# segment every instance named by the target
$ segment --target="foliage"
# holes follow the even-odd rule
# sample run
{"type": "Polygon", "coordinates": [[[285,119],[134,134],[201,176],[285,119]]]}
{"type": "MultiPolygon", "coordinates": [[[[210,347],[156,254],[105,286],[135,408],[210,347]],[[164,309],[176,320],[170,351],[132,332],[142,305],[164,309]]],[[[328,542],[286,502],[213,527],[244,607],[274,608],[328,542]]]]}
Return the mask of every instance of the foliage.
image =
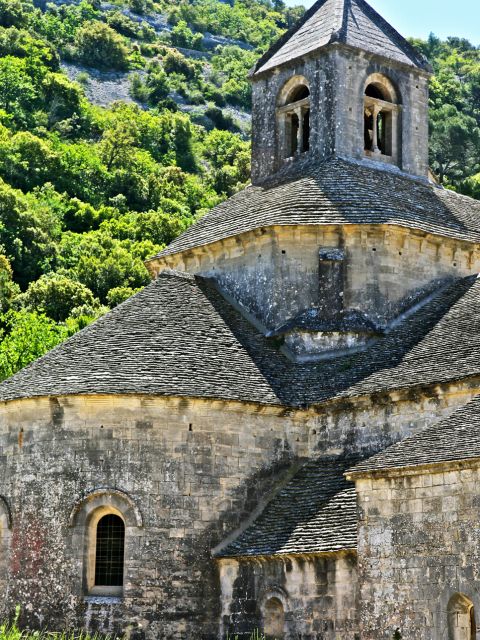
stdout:
{"type": "Polygon", "coordinates": [[[217,75],[217,82],[221,85],[221,90],[227,102],[248,108],[251,100],[251,88],[248,78],[248,72],[253,67],[257,57],[255,53],[251,51],[246,51],[237,46],[228,46],[218,48],[215,54],[212,58],[212,66],[217,75]]]}
{"type": "Polygon", "coordinates": [[[452,37],[443,42],[432,34],[427,41],[416,40],[412,41],[427,57],[432,63],[434,74],[430,83],[430,159],[431,167],[441,183],[465,193],[473,194],[470,176],[480,170],[480,50],[464,39],[452,37]]]}
{"type": "Polygon", "coordinates": [[[0,313],[3,313],[11,307],[12,303],[19,294],[20,293],[20,289],[17,284],[13,282],[13,272],[10,264],[8,260],[5,256],[0,255],[0,313]]]}
{"type": "Polygon", "coordinates": [[[100,307],[92,293],[85,285],[64,275],[58,274],[42,275],[38,280],[31,283],[25,293],[17,298],[20,304],[31,310],[39,310],[43,312],[50,318],[58,322],[66,320],[75,308],[86,306],[90,308],[100,307]]]}
{"type": "Polygon", "coordinates": [[[53,321],[41,313],[23,310],[17,312],[12,310],[0,317],[0,326],[4,327],[2,331],[3,339],[0,344],[0,380],[3,380],[45,353],[67,337],[68,333],[64,326],[59,326],[53,321]]]}
{"type": "Polygon", "coordinates": [[[171,42],[176,46],[191,49],[197,49],[201,48],[201,44],[204,36],[200,33],[194,33],[188,26],[184,20],[180,20],[171,31],[171,42]]]}
{"type": "Polygon", "coordinates": [[[122,38],[117,32],[108,25],[94,21],[86,24],[78,30],[75,39],[75,44],[79,59],[86,64],[92,66],[100,68],[105,67],[122,70],[128,68],[128,61],[129,51],[122,38]]]}

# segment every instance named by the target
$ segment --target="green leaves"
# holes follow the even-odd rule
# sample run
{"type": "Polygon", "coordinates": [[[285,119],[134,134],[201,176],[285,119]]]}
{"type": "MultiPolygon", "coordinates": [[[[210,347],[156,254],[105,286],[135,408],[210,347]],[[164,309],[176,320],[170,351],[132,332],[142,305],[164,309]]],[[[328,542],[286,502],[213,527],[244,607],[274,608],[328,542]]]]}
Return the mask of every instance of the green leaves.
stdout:
{"type": "Polygon", "coordinates": [[[440,182],[465,193],[477,193],[468,177],[480,170],[480,51],[465,39],[459,38],[449,38],[443,41],[431,34],[428,41],[414,40],[413,44],[422,50],[432,63],[435,73],[430,82],[430,161],[431,167],[440,182]]]}
{"type": "Polygon", "coordinates": [[[18,302],[28,310],[44,312],[50,318],[58,322],[66,320],[76,308],[84,306],[94,309],[100,306],[98,301],[94,297],[92,293],[85,285],[62,274],[48,274],[41,277],[36,281],[30,284],[25,294],[18,297],[18,302]]]}
{"type": "Polygon", "coordinates": [[[465,114],[452,105],[448,104],[431,111],[430,161],[433,170],[437,175],[442,185],[448,177],[452,181],[456,178],[462,178],[467,174],[472,171],[480,159],[479,147],[480,143],[480,131],[474,118],[465,114]]]}
{"type": "Polygon", "coordinates": [[[39,313],[22,310],[22,311],[10,311],[0,317],[0,326],[4,326],[0,333],[2,339],[0,343],[0,380],[4,380],[23,367],[44,354],[65,339],[69,335],[66,327],[57,325],[54,321],[39,313]]]}
{"type": "Polygon", "coordinates": [[[129,50],[125,44],[123,39],[116,31],[106,24],[95,21],[87,23],[78,30],[75,37],[75,44],[79,58],[84,64],[98,68],[127,69],[128,65],[129,50]]]}

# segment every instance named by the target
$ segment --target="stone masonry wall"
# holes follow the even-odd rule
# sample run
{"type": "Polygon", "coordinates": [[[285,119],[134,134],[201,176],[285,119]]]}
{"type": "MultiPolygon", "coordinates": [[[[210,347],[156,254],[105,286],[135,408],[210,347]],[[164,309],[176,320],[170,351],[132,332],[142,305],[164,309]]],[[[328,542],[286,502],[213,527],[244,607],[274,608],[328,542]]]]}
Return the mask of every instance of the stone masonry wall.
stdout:
{"type": "Polygon", "coordinates": [[[224,638],[228,634],[248,637],[254,629],[264,630],[265,605],[270,598],[278,598],[282,603],[285,614],[284,637],[300,640],[341,640],[358,638],[356,554],[346,553],[330,556],[292,557],[243,559],[239,560],[227,559],[219,561],[222,605],[222,629],[224,638]]]}
{"type": "Polygon", "coordinates": [[[211,401],[135,396],[79,396],[22,400],[0,404],[0,493],[12,514],[12,527],[8,529],[6,516],[0,508],[0,564],[5,597],[0,601],[0,617],[12,612],[16,604],[21,604],[23,621],[37,627],[83,626],[103,632],[126,632],[128,637],[153,639],[216,638],[221,617],[219,576],[210,551],[237,529],[284,478],[291,465],[313,456],[357,451],[372,453],[452,412],[478,391],[478,384],[432,390],[430,396],[396,394],[382,399],[355,401],[308,412],[211,401]],[[75,513],[97,503],[103,491],[107,503],[122,509],[121,495],[130,502],[126,534],[126,570],[124,598],[89,597],[84,588],[84,568],[88,547],[75,513]]]}
{"type": "Polygon", "coordinates": [[[480,484],[480,466],[455,464],[383,477],[366,478],[356,481],[361,516],[359,532],[359,578],[361,585],[361,613],[362,640],[391,639],[396,629],[400,631],[402,640],[449,640],[448,627],[447,607],[450,600],[457,593],[466,595],[475,606],[477,626],[480,621],[480,516],[479,506],[480,484]]]}
{"type": "Polygon", "coordinates": [[[340,247],[346,251],[343,297],[345,307],[360,309],[382,323],[395,317],[408,298],[443,281],[480,272],[480,252],[478,246],[397,227],[372,225],[313,226],[275,227],[246,234],[184,253],[165,257],[152,268],[154,274],[168,267],[214,278],[224,290],[258,320],[269,329],[279,326],[300,312],[320,304],[322,295],[319,285],[319,249],[326,247],[340,247]]]}

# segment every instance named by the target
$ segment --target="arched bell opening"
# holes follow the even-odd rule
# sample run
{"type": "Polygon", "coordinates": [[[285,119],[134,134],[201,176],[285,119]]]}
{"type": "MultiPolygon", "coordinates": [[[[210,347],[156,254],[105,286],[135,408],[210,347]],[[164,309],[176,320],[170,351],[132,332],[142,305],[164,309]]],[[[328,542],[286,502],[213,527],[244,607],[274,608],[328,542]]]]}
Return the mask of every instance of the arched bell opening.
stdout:
{"type": "Polygon", "coordinates": [[[401,119],[400,121],[401,110],[399,94],[391,81],[385,76],[376,73],[366,81],[364,93],[364,145],[365,155],[375,159],[398,164],[399,156],[399,146],[401,119]]]}
{"type": "Polygon", "coordinates": [[[277,104],[277,116],[279,132],[280,156],[284,159],[294,158],[310,151],[310,90],[305,78],[300,77],[289,80],[279,93],[277,104]]]}

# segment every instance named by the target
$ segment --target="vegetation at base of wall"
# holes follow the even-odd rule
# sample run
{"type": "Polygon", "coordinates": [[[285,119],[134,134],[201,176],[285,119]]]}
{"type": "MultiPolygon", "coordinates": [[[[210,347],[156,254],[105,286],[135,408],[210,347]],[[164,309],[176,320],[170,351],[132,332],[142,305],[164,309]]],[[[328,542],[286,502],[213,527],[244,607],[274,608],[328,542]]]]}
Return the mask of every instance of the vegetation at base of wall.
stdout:
{"type": "Polygon", "coordinates": [[[15,627],[0,627],[0,640],[108,640],[110,638],[96,634],[92,635],[86,633],[69,631],[61,632],[44,632],[21,630],[15,627]]]}
{"type": "MultiPolygon", "coordinates": [[[[232,635],[228,634],[226,640],[240,640],[240,636],[244,640],[266,640],[266,637],[264,633],[257,628],[248,635],[242,634],[242,636],[235,634],[232,635]]],[[[275,640],[274,638],[270,638],[270,640],[275,640]]]]}
{"type": "MultiPolygon", "coordinates": [[[[247,120],[252,96],[247,72],[266,48],[304,13],[303,7],[287,7],[282,0],[178,0],[117,0],[104,9],[99,0],[79,0],[70,4],[47,3],[43,12],[30,0],[0,0],[0,380],[4,379],[150,282],[143,260],[156,253],[216,204],[245,186],[249,179],[249,155],[248,128],[234,116],[241,113],[247,120]],[[88,101],[87,90],[93,73],[130,74],[130,93],[136,104],[115,103],[103,108],[88,101]],[[66,75],[62,63],[81,66],[76,83],[66,75]],[[222,43],[207,51],[207,31],[222,43]],[[163,31],[151,25],[165,24],[163,31]]],[[[443,42],[433,36],[427,41],[414,42],[431,60],[436,73],[431,82],[431,166],[443,184],[480,199],[480,51],[466,41],[455,37],[443,42]]]]}
{"type": "Polygon", "coordinates": [[[23,630],[19,628],[18,623],[21,608],[17,607],[13,622],[8,622],[0,623],[0,640],[116,640],[110,636],[101,635],[96,633],[92,635],[81,631],[70,631],[56,632],[23,630]]]}

